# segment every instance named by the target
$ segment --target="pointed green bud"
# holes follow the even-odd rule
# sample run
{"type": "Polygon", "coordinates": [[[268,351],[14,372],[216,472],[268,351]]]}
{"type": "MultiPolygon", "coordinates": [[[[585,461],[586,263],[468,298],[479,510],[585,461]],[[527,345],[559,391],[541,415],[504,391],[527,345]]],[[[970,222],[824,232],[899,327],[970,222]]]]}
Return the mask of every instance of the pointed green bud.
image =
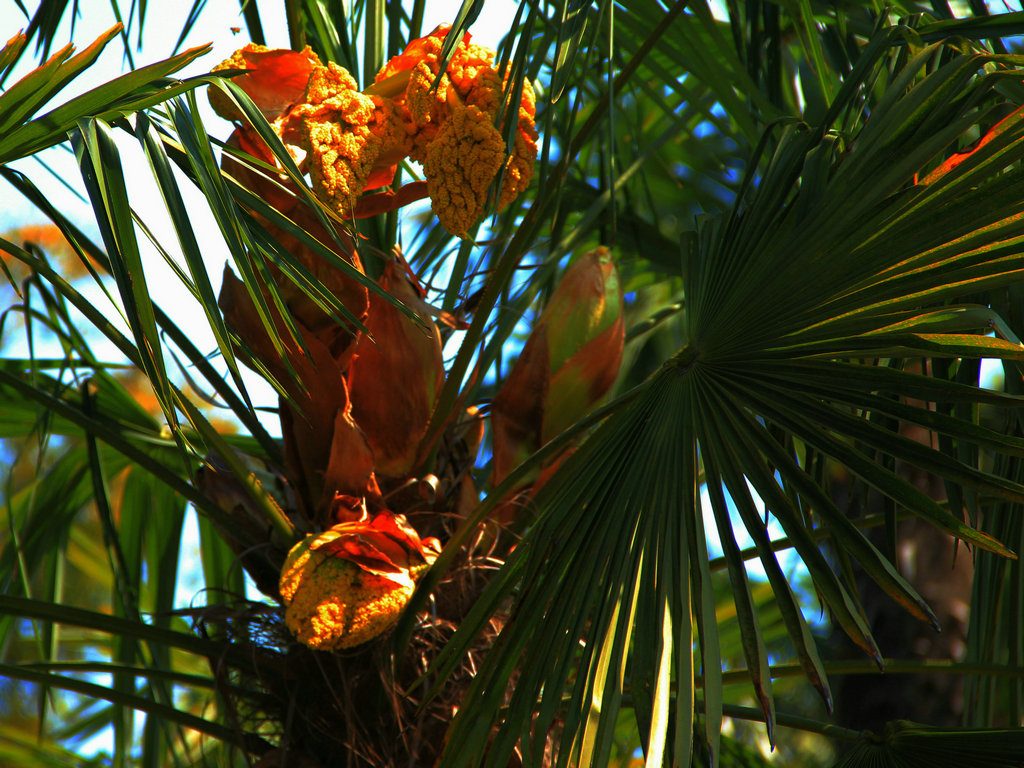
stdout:
{"type": "Polygon", "coordinates": [[[494,436],[494,472],[491,483],[497,483],[526,457],[587,414],[593,406],[611,387],[619,371],[624,343],[623,296],[616,268],[608,248],[601,247],[578,259],[566,272],[528,338],[522,353],[493,402],[492,421],[494,436]]]}
{"type": "Polygon", "coordinates": [[[608,248],[601,247],[577,260],[566,273],[544,311],[535,330],[544,332],[547,340],[550,379],[544,405],[544,416],[541,440],[542,445],[584,416],[611,387],[619,371],[624,343],[623,296],[616,268],[608,248]]]}

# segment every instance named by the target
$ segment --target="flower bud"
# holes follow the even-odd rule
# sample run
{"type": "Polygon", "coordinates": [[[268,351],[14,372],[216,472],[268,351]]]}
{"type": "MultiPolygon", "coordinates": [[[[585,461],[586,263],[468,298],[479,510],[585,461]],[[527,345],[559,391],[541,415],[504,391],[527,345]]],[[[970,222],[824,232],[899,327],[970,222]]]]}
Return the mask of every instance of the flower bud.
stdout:
{"type": "Polygon", "coordinates": [[[398,261],[391,261],[387,265],[380,281],[381,286],[413,311],[420,319],[419,323],[381,296],[371,292],[366,324],[371,337],[361,335],[357,342],[354,359],[349,368],[348,384],[352,402],[352,416],[365,434],[373,451],[378,477],[404,477],[414,466],[418,458],[419,448],[441,386],[444,374],[440,334],[422,297],[398,261]]]}
{"type": "Polygon", "coordinates": [[[412,596],[416,579],[436,557],[440,546],[436,539],[421,540],[403,516],[384,511],[370,521],[363,507],[361,519],[338,524],[318,535],[310,535],[292,548],[282,569],[279,588],[286,610],[286,624],[299,641],[314,649],[327,651],[354,647],[377,637],[393,625],[412,596]]]}
{"type": "Polygon", "coordinates": [[[609,250],[601,247],[578,260],[566,273],[540,319],[545,328],[549,362],[550,381],[545,402],[541,441],[542,445],[584,416],[612,386],[618,374],[624,345],[623,296],[617,272],[609,250]]]}
{"type": "Polygon", "coordinates": [[[528,456],[584,416],[614,383],[620,366],[624,341],[624,329],[622,316],[623,296],[616,269],[608,249],[601,247],[577,260],[566,272],[529,336],[521,354],[493,402],[494,466],[491,483],[497,483],[528,456]]]}

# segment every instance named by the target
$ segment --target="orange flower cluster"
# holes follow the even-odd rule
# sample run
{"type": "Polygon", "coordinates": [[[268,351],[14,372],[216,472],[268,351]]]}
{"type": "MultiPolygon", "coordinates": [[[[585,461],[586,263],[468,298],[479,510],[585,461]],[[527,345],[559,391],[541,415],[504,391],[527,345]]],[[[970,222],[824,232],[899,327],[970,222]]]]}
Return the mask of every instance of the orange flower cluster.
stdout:
{"type": "Polygon", "coordinates": [[[494,123],[501,104],[504,82],[493,66],[494,50],[470,43],[468,33],[457,46],[445,72],[440,74],[440,56],[449,28],[445,24],[426,37],[411,42],[404,53],[389,61],[377,76],[372,92],[395,94],[392,99],[412,128],[412,145],[408,156],[422,164],[434,210],[449,231],[461,235],[481,217],[488,190],[500,170],[504,172],[497,205],[500,211],[528,186],[536,156],[535,98],[531,85],[524,80],[513,152],[505,158],[505,142],[494,123]]]}
{"type": "MultiPolygon", "coordinates": [[[[308,48],[302,52],[271,50],[250,43],[214,70],[239,69],[251,70],[236,80],[266,116],[301,167],[309,171],[315,191],[343,218],[371,215],[403,205],[427,194],[440,221],[451,233],[463,236],[482,216],[490,187],[501,173],[498,210],[503,209],[528,186],[537,152],[534,93],[528,82],[523,83],[516,134],[511,153],[506,156],[506,142],[494,124],[503,100],[503,79],[494,68],[494,51],[469,42],[468,32],[458,44],[445,72],[440,71],[440,54],[450,27],[444,24],[425,37],[412,41],[403,53],[388,62],[365,92],[360,92],[350,73],[333,63],[324,66],[308,48]],[[367,200],[363,193],[391,183],[398,164],[406,157],[422,165],[427,185],[414,183],[406,194],[367,200]]],[[[217,113],[240,122],[238,107],[217,90],[210,97],[217,113]]],[[[267,151],[252,153],[272,163],[267,151]]]]}

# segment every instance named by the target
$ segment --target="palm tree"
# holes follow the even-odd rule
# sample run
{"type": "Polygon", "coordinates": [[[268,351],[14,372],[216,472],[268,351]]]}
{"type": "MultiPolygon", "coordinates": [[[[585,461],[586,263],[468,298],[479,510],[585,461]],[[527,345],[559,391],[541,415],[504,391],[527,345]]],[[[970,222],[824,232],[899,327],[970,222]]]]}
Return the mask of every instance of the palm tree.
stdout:
{"type": "MultiPolygon", "coordinates": [[[[706,2],[524,3],[493,59],[462,38],[485,4],[468,0],[447,31],[421,28],[426,3],[285,1],[292,51],[247,49],[210,74],[176,78],[207,46],[136,68],[47,112],[45,105],[120,35],[129,62],[133,29],[116,27],[76,55],[53,46],[68,3],[44,1],[0,55],[0,175],[50,226],[0,239],[10,304],[0,327],[29,341],[7,346],[0,370],[0,424],[10,467],[3,486],[0,763],[15,765],[80,765],[88,738],[109,735],[114,751],[94,764],[286,766],[744,764],[761,759],[722,731],[726,718],[751,720],[798,765],[814,764],[793,734],[830,736],[838,765],[1017,766],[1024,747],[1021,548],[1021,277],[1024,266],[1024,98],[1016,46],[1024,13],[993,14],[979,1],[956,16],[946,3],[726,3],[717,17],[706,2]],[[895,558],[907,518],[948,535],[973,566],[966,647],[962,659],[882,658],[856,584],[860,573],[900,607],[899,621],[937,624],[933,609],[895,558]],[[896,721],[871,734],[834,724],[830,680],[886,670],[966,677],[964,727],[896,721]],[[34,171],[13,163],[59,145],[72,148],[95,222],[75,223],[47,198],[34,171]],[[137,142],[163,199],[174,239],[158,239],[128,194],[118,136],[137,142]],[[193,317],[161,306],[140,243],[149,239],[194,298],[193,317]],[[219,285],[184,198],[198,189],[231,257],[219,285]],[[176,594],[192,577],[179,556],[190,510],[197,512],[200,589],[186,608],[176,594]],[[859,659],[830,659],[816,613],[860,647],[859,659]],[[200,117],[200,89],[237,128],[218,140],[200,117]],[[34,40],[43,63],[16,81],[10,74],[34,40]],[[195,316],[211,327],[210,349],[190,337],[195,316]],[[983,381],[981,359],[1000,361],[1002,383],[983,381]],[[945,491],[941,500],[914,484],[907,468],[945,491]],[[271,383],[273,398],[256,395],[254,379],[271,383]],[[792,552],[802,579],[779,563],[792,552]]],[[[261,5],[240,3],[249,39],[263,43],[261,5]]],[[[199,3],[183,34],[202,22],[199,3]]]]}

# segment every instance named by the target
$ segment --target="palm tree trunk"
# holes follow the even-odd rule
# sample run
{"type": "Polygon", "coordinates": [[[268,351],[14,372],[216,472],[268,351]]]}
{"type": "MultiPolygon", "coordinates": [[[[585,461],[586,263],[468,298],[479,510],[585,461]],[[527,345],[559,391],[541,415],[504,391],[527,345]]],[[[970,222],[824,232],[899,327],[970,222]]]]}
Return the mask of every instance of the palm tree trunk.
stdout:
{"type": "MultiPolygon", "coordinates": [[[[908,613],[868,578],[858,574],[858,587],[870,626],[884,659],[922,659],[960,661],[964,658],[973,569],[971,555],[950,536],[918,517],[900,522],[895,565],[932,608],[942,629],[939,633],[925,623],[909,620],[908,613]]],[[[849,728],[878,730],[888,721],[902,719],[937,726],[959,726],[963,711],[963,677],[925,672],[914,674],[850,675],[834,680],[836,723],[849,728]]],[[[934,499],[945,499],[945,489],[941,480],[919,469],[897,463],[898,473],[934,499]]],[[[863,658],[863,654],[836,630],[831,639],[838,657],[863,658]]],[[[901,434],[927,444],[933,436],[920,428],[901,425],[901,434]]],[[[863,514],[881,514],[880,501],[876,494],[869,494],[863,514]]],[[[876,546],[885,551],[884,535],[879,528],[873,538],[876,546]]],[[[848,481],[836,496],[851,498],[848,481]]]]}

